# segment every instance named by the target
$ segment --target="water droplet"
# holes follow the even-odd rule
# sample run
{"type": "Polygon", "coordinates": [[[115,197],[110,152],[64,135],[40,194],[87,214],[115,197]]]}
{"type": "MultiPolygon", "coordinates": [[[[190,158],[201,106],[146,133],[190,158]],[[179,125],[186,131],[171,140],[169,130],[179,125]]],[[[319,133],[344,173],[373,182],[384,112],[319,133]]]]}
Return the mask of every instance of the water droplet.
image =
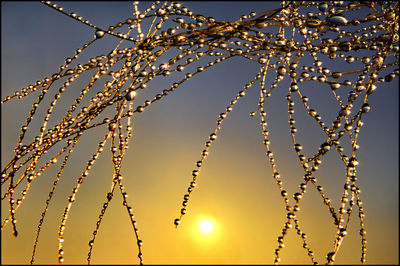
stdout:
{"type": "Polygon", "coordinates": [[[298,152],[302,150],[302,146],[299,144],[295,144],[295,150],[298,152]]]}
{"type": "Polygon", "coordinates": [[[349,41],[345,42],[344,42],[339,45],[340,49],[344,51],[351,51],[352,47],[352,46],[351,42],[347,42],[349,41]]]}
{"type": "Polygon", "coordinates": [[[352,56],[347,56],[345,59],[347,63],[351,63],[355,61],[355,58],[352,56]]]}
{"type": "Polygon", "coordinates": [[[334,81],[330,82],[330,83],[332,90],[338,90],[336,89],[340,88],[340,83],[336,81],[334,81]]]}
{"type": "Polygon", "coordinates": [[[331,252],[327,254],[327,258],[328,262],[333,261],[334,261],[333,255],[334,257],[335,253],[333,252],[331,252]]]}
{"type": "Polygon", "coordinates": [[[217,137],[218,136],[214,133],[213,132],[210,136],[210,137],[211,140],[215,140],[217,137]]]}
{"type": "Polygon", "coordinates": [[[110,131],[114,131],[116,129],[117,125],[115,122],[111,122],[110,124],[109,122],[108,128],[110,131]]]}
{"type": "Polygon", "coordinates": [[[112,199],[113,195],[113,194],[109,192],[108,194],[107,192],[107,200],[111,201],[110,200],[112,199]]]}
{"type": "Polygon", "coordinates": [[[391,73],[393,74],[389,74],[385,76],[384,80],[387,82],[393,81],[392,80],[395,76],[395,74],[391,73]]]}
{"type": "Polygon", "coordinates": [[[137,93],[135,92],[137,91],[131,91],[127,93],[125,97],[127,101],[131,101],[135,98],[137,93]]]}
{"type": "Polygon", "coordinates": [[[320,3],[319,6],[319,10],[321,11],[325,11],[328,7],[327,3],[320,3]]]}
{"type": "Polygon", "coordinates": [[[193,170],[192,175],[194,177],[198,176],[199,172],[198,170],[193,170]]]}
{"type": "Polygon", "coordinates": [[[330,22],[334,24],[345,24],[347,23],[347,19],[344,16],[340,15],[335,15],[328,18],[328,22],[330,22]]]}
{"type": "Polygon", "coordinates": [[[169,66],[167,65],[169,64],[164,63],[162,64],[160,64],[159,69],[162,70],[167,70],[169,66]]]}
{"type": "Polygon", "coordinates": [[[298,192],[294,194],[294,199],[298,202],[302,197],[301,193],[298,193],[298,192]]]}
{"type": "Polygon", "coordinates": [[[306,28],[302,28],[299,30],[302,35],[303,35],[307,34],[307,29],[306,28]]]}
{"type": "Polygon", "coordinates": [[[157,15],[160,16],[164,15],[166,12],[165,10],[161,9],[160,8],[157,12],[157,15]]]}
{"type": "Polygon", "coordinates": [[[286,39],[279,39],[277,40],[276,40],[275,44],[278,46],[282,46],[286,45],[286,39]]]}
{"type": "Polygon", "coordinates": [[[311,116],[315,116],[317,113],[314,109],[310,109],[309,112],[309,113],[311,116]]]}
{"type": "Polygon", "coordinates": [[[358,165],[360,163],[356,160],[357,159],[353,157],[351,158],[350,159],[348,165],[348,167],[354,167],[358,165]]]}
{"type": "Polygon", "coordinates": [[[365,103],[362,107],[362,113],[366,113],[370,111],[370,105],[367,103],[365,103]]]}
{"type": "Polygon", "coordinates": [[[96,30],[95,35],[95,36],[97,39],[102,38],[105,34],[105,32],[101,30],[96,30]]]}
{"type": "Polygon", "coordinates": [[[287,72],[285,67],[284,66],[280,66],[277,70],[278,74],[283,76],[283,75],[287,74],[285,73],[287,72]]]}
{"type": "Polygon", "coordinates": [[[290,88],[291,88],[291,92],[296,92],[298,89],[298,85],[296,84],[292,84],[290,88]]]}
{"type": "Polygon", "coordinates": [[[325,153],[330,150],[330,145],[327,143],[323,143],[320,147],[323,153],[325,153]]]}
{"type": "Polygon", "coordinates": [[[180,219],[179,218],[174,220],[174,223],[177,227],[180,223],[180,219]]]}
{"type": "Polygon", "coordinates": [[[319,26],[322,22],[320,18],[316,16],[312,16],[308,17],[306,21],[306,25],[311,28],[315,28],[319,26]]]}
{"type": "Polygon", "coordinates": [[[338,78],[342,76],[342,73],[340,72],[333,72],[332,75],[333,78],[338,78]]]}

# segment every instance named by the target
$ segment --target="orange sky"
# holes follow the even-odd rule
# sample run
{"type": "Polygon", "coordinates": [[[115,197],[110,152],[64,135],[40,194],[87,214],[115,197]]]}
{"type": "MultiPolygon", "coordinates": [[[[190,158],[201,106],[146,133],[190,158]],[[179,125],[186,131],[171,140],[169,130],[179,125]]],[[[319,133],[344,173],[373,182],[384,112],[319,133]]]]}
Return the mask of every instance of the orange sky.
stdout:
{"type": "MultiPolygon", "coordinates": [[[[265,155],[259,121],[248,116],[257,106],[259,88],[254,88],[239,102],[223,125],[202,169],[197,186],[189,201],[188,212],[177,229],[172,223],[179,214],[183,197],[191,180],[191,173],[209,135],[214,130],[218,116],[247,82],[258,72],[259,65],[242,60],[234,59],[184,84],[177,91],[133,119],[134,136],[122,168],[129,203],[133,207],[143,246],[144,264],[272,264],[278,236],[286,220],[284,206],[265,155]],[[214,222],[214,231],[207,235],[202,234],[197,225],[206,217],[214,222]]],[[[360,133],[360,143],[358,176],[365,208],[368,246],[367,264],[398,264],[398,77],[392,83],[386,84],[371,97],[371,110],[360,133]]],[[[20,3],[2,2],[2,99],[13,91],[53,72],[64,58],[91,36],[87,28],[37,3],[20,3]]],[[[69,217],[65,234],[65,264],[82,264],[86,262],[90,239],[98,216],[112,182],[112,164],[109,143],[82,185],[69,217]]],[[[35,262],[41,264],[57,264],[58,229],[69,193],[105,132],[104,126],[83,136],[58,186],[44,224],[35,262]]],[[[29,264],[38,221],[56,172],[52,167],[48,172],[37,179],[17,214],[19,234],[15,239],[9,225],[2,231],[1,264],[29,264]]],[[[113,199],[105,216],[93,250],[92,264],[137,264],[137,245],[127,213],[122,204],[121,196],[117,194],[113,199]]],[[[304,175],[292,146],[287,121],[287,88],[277,92],[267,107],[271,143],[284,184],[290,194],[295,193],[304,175]]],[[[325,262],[326,255],[332,248],[336,230],[329,212],[315,189],[308,189],[304,197],[298,217],[319,263],[325,262]]],[[[29,110],[33,97],[2,105],[2,168],[7,163],[18,137],[19,128],[29,110]]],[[[335,205],[339,206],[346,171],[337,153],[328,154],[317,175],[335,205]]],[[[355,212],[350,225],[350,230],[336,258],[337,264],[358,264],[361,252],[358,220],[355,212]]],[[[287,236],[281,255],[281,264],[309,264],[310,260],[302,246],[301,239],[292,227],[287,236]]],[[[301,137],[308,154],[318,148],[317,142],[322,136],[311,119],[299,118],[299,129],[306,133],[301,137]]],[[[128,17],[131,11],[131,2],[112,5],[108,3],[99,4],[97,13],[92,15],[94,24],[99,23],[102,16],[126,12],[119,16],[128,17]]],[[[229,7],[228,19],[258,8],[271,9],[277,6],[243,2],[229,7]]],[[[208,8],[189,1],[186,6],[200,9],[218,18],[223,4],[207,2],[208,8]]],[[[333,102],[311,86],[305,89],[315,105],[328,105],[333,102]]],[[[78,2],[62,5],[91,18],[90,5],[78,2]]],[[[150,93],[137,96],[140,102],[153,95],[164,85],[161,81],[150,93]]],[[[2,202],[2,220],[7,216],[7,203],[2,202]]],[[[337,113],[337,107],[327,108],[327,112],[337,113]]]]}

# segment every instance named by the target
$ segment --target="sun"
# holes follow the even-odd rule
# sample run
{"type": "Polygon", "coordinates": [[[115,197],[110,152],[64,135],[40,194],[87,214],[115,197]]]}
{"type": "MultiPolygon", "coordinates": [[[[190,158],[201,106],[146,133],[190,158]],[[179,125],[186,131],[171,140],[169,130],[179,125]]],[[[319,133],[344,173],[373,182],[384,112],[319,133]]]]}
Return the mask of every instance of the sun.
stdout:
{"type": "Polygon", "coordinates": [[[212,221],[206,219],[201,221],[200,220],[199,226],[199,230],[204,234],[208,234],[212,232],[214,228],[214,225],[212,221]]]}

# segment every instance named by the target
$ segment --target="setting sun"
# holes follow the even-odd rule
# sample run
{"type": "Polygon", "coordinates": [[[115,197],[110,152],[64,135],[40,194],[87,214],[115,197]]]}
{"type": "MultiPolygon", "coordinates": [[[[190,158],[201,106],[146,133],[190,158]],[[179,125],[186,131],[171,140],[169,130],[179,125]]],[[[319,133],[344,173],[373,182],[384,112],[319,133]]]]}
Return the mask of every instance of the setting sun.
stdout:
{"type": "Polygon", "coordinates": [[[213,230],[214,226],[212,221],[208,220],[202,220],[199,224],[199,228],[202,233],[207,234],[211,233],[213,230]]]}

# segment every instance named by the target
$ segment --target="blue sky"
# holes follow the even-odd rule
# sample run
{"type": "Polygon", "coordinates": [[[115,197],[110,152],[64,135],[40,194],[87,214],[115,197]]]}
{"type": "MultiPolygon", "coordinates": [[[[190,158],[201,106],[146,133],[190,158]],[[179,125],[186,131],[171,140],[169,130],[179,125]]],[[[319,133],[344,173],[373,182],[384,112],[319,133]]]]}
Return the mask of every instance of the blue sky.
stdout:
{"type": "MultiPolygon", "coordinates": [[[[235,58],[197,76],[134,119],[135,135],[124,166],[125,184],[133,204],[144,241],[145,263],[272,263],[276,239],[283,225],[284,211],[280,196],[272,177],[271,168],[265,158],[259,121],[248,114],[257,107],[259,90],[254,88],[239,102],[223,125],[217,140],[212,146],[181,228],[176,231],[171,222],[178,213],[191,173],[209,134],[214,130],[218,116],[242,88],[258,71],[260,65],[240,58],[235,58]],[[195,233],[194,226],[202,216],[212,217],[220,227],[219,235],[213,239],[203,239],[195,233]]],[[[358,174],[365,212],[368,244],[367,263],[398,263],[398,77],[390,83],[382,84],[370,97],[371,111],[364,117],[359,140],[360,148],[356,155],[360,163],[358,174]]],[[[1,99],[13,92],[57,71],[59,65],[78,48],[91,39],[94,33],[92,29],[37,2],[2,2],[2,78],[1,99]]],[[[89,239],[101,206],[112,180],[110,156],[107,152],[81,188],[78,202],[70,216],[66,252],[66,263],[84,263],[89,239]]],[[[285,185],[291,193],[297,190],[302,177],[302,172],[291,143],[288,124],[285,80],[268,101],[266,108],[272,146],[285,185]]],[[[19,211],[20,237],[14,238],[9,227],[2,231],[2,263],[29,263],[36,226],[55,171],[45,175],[32,187],[31,194],[19,211]]],[[[56,263],[57,228],[71,188],[104,132],[103,128],[90,132],[82,142],[65,173],[65,178],[54,199],[38,250],[38,263],[56,263]]],[[[102,229],[94,255],[94,263],[138,263],[135,257],[129,253],[136,248],[126,215],[116,198],[102,229]]],[[[304,226],[321,262],[333,242],[334,232],[329,213],[313,190],[308,193],[302,211],[304,226]]],[[[99,27],[106,27],[124,20],[132,14],[133,8],[131,2],[57,2],[68,12],[74,11],[99,27]]],[[[237,20],[241,15],[280,7],[280,2],[186,2],[185,6],[197,13],[228,21],[237,20]]],[[[36,96],[2,105],[2,168],[8,162],[19,134],[19,130],[36,96]]],[[[319,180],[337,207],[345,178],[344,169],[335,153],[331,152],[321,168],[319,180]]],[[[321,143],[323,136],[298,103],[295,115],[299,138],[308,154],[315,151],[321,143]]],[[[302,88],[316,110],[320,110],[323,118],[337,114],[338,108],[330,95],[323,90],[329,87],[305,84],[302,88]]],[[[337,258],[338,263],[358,263],[360,250],[357,219],[353,216],[352,233],[345,241],[337,258]]],[[[282,263],[308,262],[294,229],[289,235],[288,244],[282,253],[282,263]]],[[[81,60],[106,52],[119,40],[106,36],[82,56],[81,60]]],[[[166,85],[159,80],[137,99],[142,101],[153,96],[166,85]]],[[[69,106],[75,98],[76,91],[72,90],[61,106],[69,106]]],[[[32,127],[38,129],[42,121],[38,118],[32,127]]],[[[2,217],[6,216],[7,206],[2,204],[2,217]]],[[[141,11],[150,4],[146,2],[139,5],[141,11]]],[[[55,116],[65,114],[61,107],[55,116]]],[[[340,65],[332,65],[339,70],[344,68],[340,65]]]]}

